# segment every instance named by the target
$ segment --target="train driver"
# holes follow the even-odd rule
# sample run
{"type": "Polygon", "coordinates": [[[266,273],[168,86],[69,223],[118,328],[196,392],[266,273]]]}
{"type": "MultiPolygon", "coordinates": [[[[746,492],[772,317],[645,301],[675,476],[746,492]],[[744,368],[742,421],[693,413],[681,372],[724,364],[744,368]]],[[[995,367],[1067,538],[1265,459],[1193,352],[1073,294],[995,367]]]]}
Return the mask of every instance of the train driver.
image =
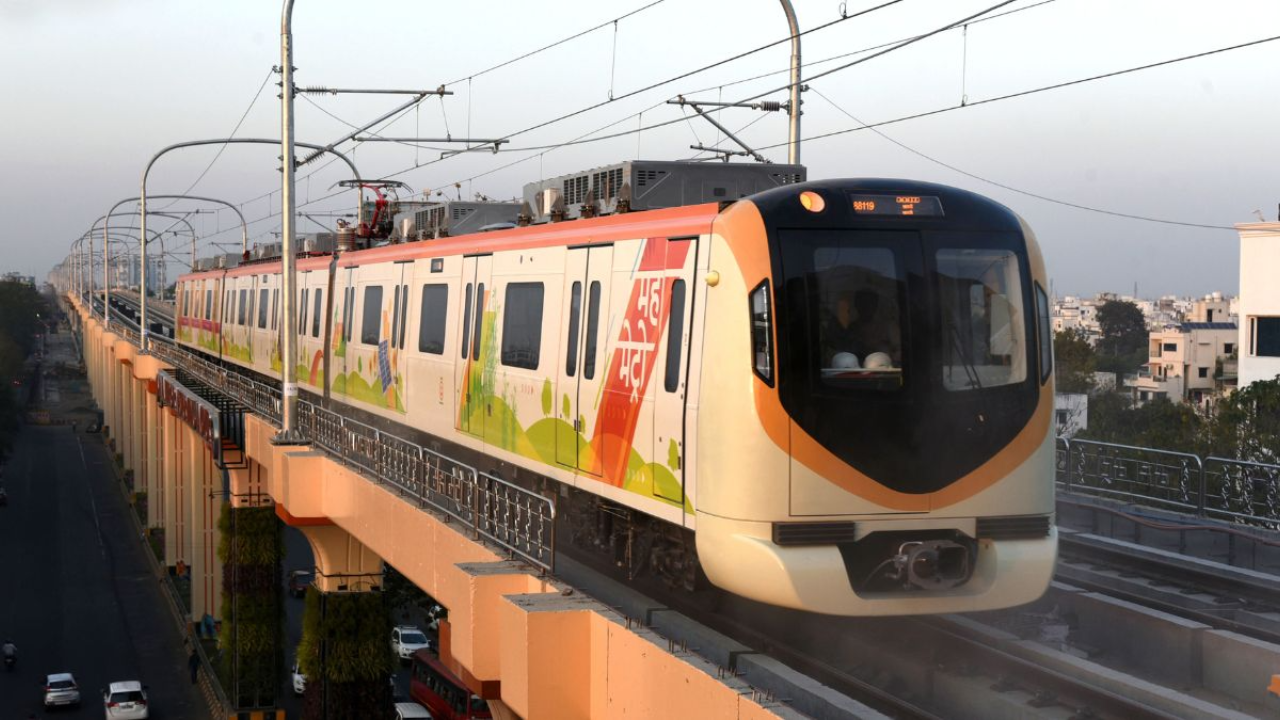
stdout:
{"type": "Polygon", "coordinates": [[[826,326],[823,330],[823,343],[826,349],[827,368],[836,366],[835,355],[851,353],[865,362],[865,358],[877,353],[886,354],[896,368],[901,359],[899,334],[892,318],[880,311],[881,301],[879,293],[873,290],[863,289],[855,292],[843,291],[837,295],[826,326]]]}
{"type": "Polygon", "coordinates": [[[886,353],[896,367],[900,362],[900,344],[899,335],[893,319],[880,311],[881,298],[878,292],[863,289],[854,293],[854,308],[856,315],[852,326],[855,345],[858,349],[858,354],[864,358],[874,353],[886,353]]]}

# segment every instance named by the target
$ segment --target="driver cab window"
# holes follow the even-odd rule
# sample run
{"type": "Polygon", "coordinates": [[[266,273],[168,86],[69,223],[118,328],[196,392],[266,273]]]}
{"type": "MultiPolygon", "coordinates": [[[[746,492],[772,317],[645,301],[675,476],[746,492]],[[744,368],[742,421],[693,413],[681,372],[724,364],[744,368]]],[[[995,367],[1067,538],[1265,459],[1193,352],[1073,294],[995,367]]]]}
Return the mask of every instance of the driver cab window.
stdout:
{"type": "Polygon", "coordinates": [[[940,290],[944,356],[943,383],[948,390],[965,390],[1012,384],[1025,381],[1027,359],[1021,285],[1018,258],[1012,251],[997,249],[944,249],[937,252],[937,274],[940,290]]]}
{"type": "Polygon", "coordinates": [[[900,386],[903,357],[901,331],[903,309],[900,304],[900,272],[893,251],[882,247],[823,246],[815,249],[813,259],[817,294],[819,354],[820,367],[825,382],[872,384],[884,390],[900,386]]]}

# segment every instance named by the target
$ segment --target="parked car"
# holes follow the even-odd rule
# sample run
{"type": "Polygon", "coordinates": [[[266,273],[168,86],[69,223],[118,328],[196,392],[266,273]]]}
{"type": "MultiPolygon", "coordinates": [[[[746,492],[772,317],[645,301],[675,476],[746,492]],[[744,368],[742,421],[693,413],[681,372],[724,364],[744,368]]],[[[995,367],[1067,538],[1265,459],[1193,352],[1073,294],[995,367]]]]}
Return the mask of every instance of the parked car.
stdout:
{"type": "Polygon", "coordinates": [[[416,626],[397,626],[392,630],[391,643],[393,653],[404,662],[411,659],[414,652],[422,648],[430,648],[430,642],[423,632],[416,626]]]}
{"type": "Polygon", "coordinates": [[[149,716],[149,706],[145,687],[137,681],[123,681],[111,683],[108,689],[103,692],[104,708],[105,717],[109,720],[146,720],[149,716]]]}
{"type": "Polygon", "coordinates": [[[301,696],[305,693],[305,689],[307,680],[306,676],[300,671],[298,663],[295,661],[291,670],[291,681],[293,693],[297,696],[301,696]]]}
{"type": "Polygon", "coordinates": [[[395,716],[396,720],[432,720],[432,716],[428,710],[423,706],[415,702],[395,702],[396,715],[395,716]]]}
{"type": "Polygon", "coordinates": [[[78,685],[71,673],[56,673],[46,676],[44,702],[45,707],[72,705],[78,705],[81,701],[78,685]]]}
{"type": "Polygon", "coordinates": [[[288,590],[289,594],[296,598],[302,598],[305,594],[308,587],[312,584],[313,578],[313,572],[306,570],[294,570],[289,573],[288,582],[288,590]]]}

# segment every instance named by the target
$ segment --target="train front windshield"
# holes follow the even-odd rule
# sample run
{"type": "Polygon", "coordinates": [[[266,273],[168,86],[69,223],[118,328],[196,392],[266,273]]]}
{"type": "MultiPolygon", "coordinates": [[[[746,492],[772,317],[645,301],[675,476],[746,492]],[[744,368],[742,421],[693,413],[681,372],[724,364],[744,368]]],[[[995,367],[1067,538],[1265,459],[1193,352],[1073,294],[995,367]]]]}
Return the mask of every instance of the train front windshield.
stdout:
{"type": "Polygon", "coordinates": [[[781,278],[779,300],[779,391],[793,419],[827,448],[865,473],[906,493],[938,490],[980,464],[1020,429],[1034,408],[1037,395],[1034,366],[1034,324],[1030,316],[1029,273],[1024,240],[1016,234],[909,230],[780,230],[781,278]]]}

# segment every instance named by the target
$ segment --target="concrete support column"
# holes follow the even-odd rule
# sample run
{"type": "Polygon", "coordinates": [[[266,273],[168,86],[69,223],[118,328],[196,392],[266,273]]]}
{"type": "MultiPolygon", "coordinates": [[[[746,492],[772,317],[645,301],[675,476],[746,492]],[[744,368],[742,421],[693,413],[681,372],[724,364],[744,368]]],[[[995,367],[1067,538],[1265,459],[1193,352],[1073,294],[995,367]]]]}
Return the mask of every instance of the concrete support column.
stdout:
{"type": "Polygon", "coordinates": [[[162,524],[163,488],[160,450],[162,442],[161,418],[155,395],[154,381],[147,381],[147,387],[144,399],[145,407],[143,416],[144,422],[143,476],[144,488],[148,494],[147,527],[155,527],[162,524]]]}
{"type": "Polygon", "coordinates": [[[382,558],[345,530],[335,525],[301,525],[301,530],[311,546],[316,563],[315,588],[323,592],[367,591],[382,584],[382,558]]]}
{"type": "Polygon", "coordinates": [[[134,485],[135,491],[146,491],[145,475],[146,471],[146,464],[143,450],[145,446],[145,411],[148,394],[146,390],[146,381],[139,379],[136,375],[137,369],[135,365],[131,382],[132,390],[132,398],[130,412],[129,449],[130,465],[134,472],[134,485]]]}
{"type": "Polygon", "coordinates": [[[158,404],[152,404],[151,409],[155,432],[151,437],[152,456],[155,460],[155,478],[151,485],[156,494],[149,506],[147,521],[150,521],[152,528],[164,528],[169,514],[169,469],[172,464],[169,460],[169,441],[165,421],[170,415],[158,404]]]}
{"type": "Polygon", "coordinates": [[[180,560],[186,561],[182,536],[186,533],[187,525],[185,518],[184,505],[187,468],[187,460],[185,451],[186,429],[171,411],[164,411],[162,417],[164,438],[163,459],[164,511],[163,526],[165,530],[165,563],[172,567],[180,560]]]}
{"type": "Polygon", "coordinates": [[[217,552],[221,534],[218,526],[222,507],[225,502],[223,492],[221,471],[214,462],[212,452],[193,431],[188,438],[195,444],[190,453],[192,473],[190,487],[191,546],[192,612],[193,620],[208,614],[216,620],[221,619],[222,579],[222,565],[217,552]]]}
{"type": "Polygon", "coordinates": [[[197,523],[198,501],[195,497],[202,482],[201,477],[205,463],[202,450],[203,446],[200,437],[188,426],[178,421],[175,428],[182,444],[181,484],[176,487],[175,508],[180,515],[179,523],[181,527],[179,552],[184,562],[189,566],[194,562],[194,540],[197,533],[197,523]]]}

